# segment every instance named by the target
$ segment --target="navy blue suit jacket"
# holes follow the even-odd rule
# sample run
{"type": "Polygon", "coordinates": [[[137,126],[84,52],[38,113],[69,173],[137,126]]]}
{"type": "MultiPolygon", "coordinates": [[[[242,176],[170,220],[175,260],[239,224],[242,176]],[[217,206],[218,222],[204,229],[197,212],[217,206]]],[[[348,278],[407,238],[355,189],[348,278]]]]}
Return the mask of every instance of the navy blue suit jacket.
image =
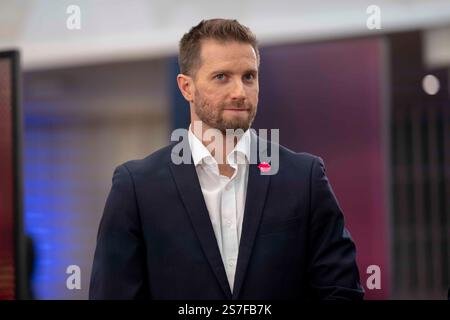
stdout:
{"type": "Polygon", "coordinates": [[[347,300],[362,299],[364,291],[360,285],[358,269],[355,260],[355,246],[344,225],[344,217],[325,174],[324,164],[320,158],[304,153],[296,153],[280,146],[279,153],[279,172],[274,175],[261,175],[256,163],[250,165],[245,209],[233,293],[230,289],[224,267],[194,165],[190,164],[175,165],[171,160],[172,144],[141,160],[130,161],[116,168],[110,193],[107,200],[99,229],[91,279],[89,295],[91,299],[343,299],[347,300]]]}

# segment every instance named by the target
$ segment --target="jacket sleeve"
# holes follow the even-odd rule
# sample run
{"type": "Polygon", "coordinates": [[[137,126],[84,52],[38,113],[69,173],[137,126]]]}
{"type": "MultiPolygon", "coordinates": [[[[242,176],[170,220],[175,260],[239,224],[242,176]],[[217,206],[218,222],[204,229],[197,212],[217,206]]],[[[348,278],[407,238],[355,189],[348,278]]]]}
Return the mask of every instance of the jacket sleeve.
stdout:
{"type": "Polygon", "coordinates": [[[356,262],[356,249],[349,233],[344,226],[344,218],[333,191],[325,174],[325,167],[322,159],[317,157],[313,161],[311,172],[311,190],[309,228],[309,265],[308,269],[309,283],[313,298],[324,300],[358,300],[363,299],[364,291],[360,284],[359,272],[356,262]]]}
{"type": "Polygon", "coordinates": [[[106,202],[97,237],[97,242],[90,282],[89,299],[141,299],[150,298],[146,270],[146,259],[145,249],[132,177],[126,165],[121,165],[115,169],[112,181],[112,187],[106,202]]]}

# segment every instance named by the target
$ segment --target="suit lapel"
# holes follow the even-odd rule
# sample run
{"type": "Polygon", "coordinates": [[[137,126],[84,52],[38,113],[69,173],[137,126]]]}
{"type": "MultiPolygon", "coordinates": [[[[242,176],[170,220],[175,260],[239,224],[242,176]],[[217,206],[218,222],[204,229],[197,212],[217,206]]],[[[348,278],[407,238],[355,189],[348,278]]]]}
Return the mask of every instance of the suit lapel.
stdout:
{"type": "MultiPolygon", "coordinates": [[[[258,155],[252,155],[249,167],[249,173],[246,199],[243,222],[242,233],[239,248],[238,258],[233,289],[232,299],[238,299],[245,277],[255,239],[259,226],[265,202],[270,180],[270,175],[261,175],[260,170],[258,167],[259,161],[254,160],[255,158],[259,160],[258,155]]],[[[251,143],[257,143],[259,138],[254,134],[251,143]]],[[[266,149],[265,141],[264,142],[261,147],[266,149]]],[[[258,143],[256,150],[261,146],[258,143]]]]}
{"type": "Polygon", "coordinates": [[[177,165],[170,163],[169,165],[177,187],[189,215],[195,231],[200,241],[201,246],[212,269],[223,291],[228,299],[232,297],[230,288],[214,232],[203,196],[195,168],[191,158],[191,164],[183,164],[177,165]]]}
{"type": "MultiPolygon", "coordinates": [[[[239,251],[234,283],[233,294],[231,292],[227,277],[205,202],[203,196],[197,174],[191,157],[191,164],[184,164],[176,165],[171,162],[169,166],[183,202],[189,215],[195,231],[208,261],[223,291],[228,299],[238,299],[245,277],[252,250],[264,207],[270,179],[270,175],[261,175],[258,166],[258,156],[252,153],[250,161],[246,200],[243,219],[242,234],[239,247],[239,251]]],[[[256,151],[259,148],[258,137],[252,133],[251,143],[256,145],[256,151]]],[[[265,149],[268,148],[264,142],[261,147],[265,149]]]]}

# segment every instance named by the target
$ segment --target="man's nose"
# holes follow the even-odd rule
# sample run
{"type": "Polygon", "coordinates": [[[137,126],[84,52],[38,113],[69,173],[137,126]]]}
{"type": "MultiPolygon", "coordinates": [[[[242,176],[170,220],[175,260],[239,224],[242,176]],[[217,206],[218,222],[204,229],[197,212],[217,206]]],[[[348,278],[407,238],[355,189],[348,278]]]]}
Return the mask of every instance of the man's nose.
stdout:
{"type": "Polygon", "coordinates": [[[247,98],[246,97],[246,95],[244,85],[242,81],[241,80],[237,80],[235,81],[234,81],[232,90],[231,94],[231,98],[235,100],[239,100],[247,98]]]}

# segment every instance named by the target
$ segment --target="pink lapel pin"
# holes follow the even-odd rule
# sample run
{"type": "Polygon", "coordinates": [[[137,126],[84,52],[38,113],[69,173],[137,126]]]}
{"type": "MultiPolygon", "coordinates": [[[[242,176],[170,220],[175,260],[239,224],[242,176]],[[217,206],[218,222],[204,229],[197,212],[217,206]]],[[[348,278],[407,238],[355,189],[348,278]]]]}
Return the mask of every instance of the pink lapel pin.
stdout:
{"type": "Polygon", "coordinates": [[[258,168],[259,168],[261,172],[265,173],[269,172],[271,167],[270,164],[269,164],[265,162],[261,162],[258,166],[258,168]]]}

